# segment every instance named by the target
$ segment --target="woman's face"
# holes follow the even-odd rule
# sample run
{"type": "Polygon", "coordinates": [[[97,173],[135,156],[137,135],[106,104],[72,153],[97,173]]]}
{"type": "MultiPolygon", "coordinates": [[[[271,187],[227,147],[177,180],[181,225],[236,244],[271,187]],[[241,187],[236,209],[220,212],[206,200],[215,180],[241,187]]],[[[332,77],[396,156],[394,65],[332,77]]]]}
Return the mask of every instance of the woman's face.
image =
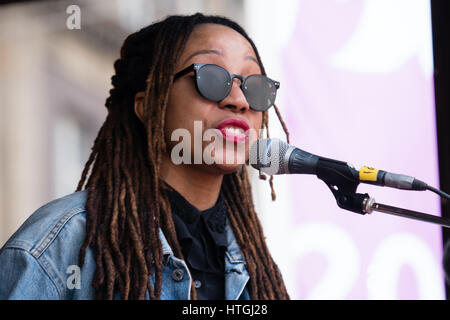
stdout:
{"type": "MultiPolygon", "coordinates": [[[[194,71],[176,80],[170,92],[166,116],[165,133],[170,155],[179,156],[179,152],[171,153],[172,148],[181,142],[177,136],[176,141],[171,141],[172,133],[177,129],[186,129],[177,131],[190,134],[191,162],[200,165],[203,169],[223,174],[229,173],[237,170],[248,157],[248,148],[257,136],[248,133],[258,133],[262,123],[262,112],[251,110],[240,86],[240,80],[235,78],[230,93],[226,98],[219,102],[210,101],[202,97],[197,90],[195,84],[194,71]],[[194,147],[194,139],[202,139],[201,146],[194,147]],[[213,134],[214,138],[203,136],[207,130],[213,134]],[[203,161],[198,164],[200,157],[203,161]],[[195,122],[197,127],[194,132],[195,122]]],[[[250,44],[241,34],[226,26],[214,24],[201,24],[196,27],[187,42],[183,52],[177,64],[176,72],[180,71],[194,63],[203,64],[215,64],[221,66],[231,74],[238,74],[244,77],[261,72],[255,53],[250,44]]]]}

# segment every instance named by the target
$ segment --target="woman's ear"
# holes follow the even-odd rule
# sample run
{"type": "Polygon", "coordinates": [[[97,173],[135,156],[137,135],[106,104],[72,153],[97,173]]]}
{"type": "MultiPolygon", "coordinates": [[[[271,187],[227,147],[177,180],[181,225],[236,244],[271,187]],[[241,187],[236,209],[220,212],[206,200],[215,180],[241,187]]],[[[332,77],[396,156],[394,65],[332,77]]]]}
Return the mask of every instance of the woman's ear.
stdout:
{"type": "Polygon", "coordinates": [[[134,109],[137,116],[141,121],[142,122],[144,123],[144,103],[145,93],[143,92],[138,92],[135,96],[134,109]]]}

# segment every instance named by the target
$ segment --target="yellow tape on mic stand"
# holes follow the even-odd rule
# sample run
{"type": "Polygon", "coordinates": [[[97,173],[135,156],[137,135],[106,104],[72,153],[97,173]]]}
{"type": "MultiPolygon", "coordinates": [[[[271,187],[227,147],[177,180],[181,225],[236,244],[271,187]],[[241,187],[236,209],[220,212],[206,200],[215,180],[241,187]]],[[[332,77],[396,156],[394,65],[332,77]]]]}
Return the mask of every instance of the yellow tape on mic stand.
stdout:
{"type": "Polygon", "coordinates": [[[359,173],[359,177],[360,181],[376,181],[377,179],[377,175],[379,170],[371,167],[364,166],[360,169],[359,173]]]}

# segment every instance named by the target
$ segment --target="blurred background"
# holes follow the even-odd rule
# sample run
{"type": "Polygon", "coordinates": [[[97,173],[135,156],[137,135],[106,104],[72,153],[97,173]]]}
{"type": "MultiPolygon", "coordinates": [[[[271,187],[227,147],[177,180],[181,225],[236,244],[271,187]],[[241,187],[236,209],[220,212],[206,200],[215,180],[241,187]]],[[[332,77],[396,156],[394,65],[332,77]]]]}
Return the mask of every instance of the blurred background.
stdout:
{"type": "MultiPolygon", "coordinates": [[[[285,0],[277,2],[268,0],[124,0],[14,2],[0,7],[0,247],[37,208],[58,197],[74,192],[98,131],[106,116],[105,100],[111,87],[110,78],[114,73],[113,64],[127,35],[170,14],[191,14],[197,12],[227,16],[242,25],[256,43],[269,76],[281,82],[277,103],[291,133],[291,144],[318,155],[414,176],[439,188],[439,174],[433,75],[433,51],[430,0],[285,0]],[[80,15],[80,28],[71,29],[69,19],[77,11],[80,15]]],[[[442,230],[438,226],[378,213],[362,216],[339,209],[328,187],[314,176],[278,176],[274,178],[277,201],[271,202],[269,183],[259,181],[253,171],[255,204],[263,224],[269,247],[282,272],[292,299],[445,299],[445,284],[442,263],[442,230]]],[[[440,198],[429,192],[418,193],[360,185],[358,192],[367,192],[379,202],[436,215],[441,215],[440,198]]],[[[271,136],[285,138],[273,110],[270,115],[271,136]]]]}

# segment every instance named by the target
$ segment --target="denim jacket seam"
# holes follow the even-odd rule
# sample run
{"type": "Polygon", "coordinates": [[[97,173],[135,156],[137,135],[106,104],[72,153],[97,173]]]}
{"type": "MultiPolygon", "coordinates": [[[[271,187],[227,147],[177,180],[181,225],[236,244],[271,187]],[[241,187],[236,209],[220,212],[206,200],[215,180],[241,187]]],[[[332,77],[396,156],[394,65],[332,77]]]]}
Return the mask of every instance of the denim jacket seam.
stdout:
{"type": "Polygon", "coordinates": [[[41,255],[38,259],[37,257],[36,260],[48,277],[55,287],[58,293],[60,300],[62,297],[62,291],[59,287],[64,287],[63,283],[65,282],[59,277],[58,273],[54,268],[49,259],[48,259],[44,256],[41,255]],[[58,279],[61,283],[60,282],[58,286],[58,279]],[[53,278],[51,273],[53,273],[53,278]]]}
{"type": "Polygon", "coordinates": [[[71,218],[77,214],[84,212],[85,210],[84,206],[79,206],[71,209],[67,212],[58,220],[54,226],[48,233],[36,246],[36,247],[31,250],[30,253],[37,258],[39,258],[52,242],[56,238],[60,231],[71,218]]]}
{"type": "Polygon", "coordinates": [[[61,299],[61,291],[58,287],[54,280],[49,273],[45,267],[41,262],[40,259],[36,258],[30,251],[25,248],[21,247],[17,245],[10,245],[7,247],[4,248],[7,249],[13,249],[20,250],[31,256],[37,263],[42,270],[46,275],[50,281],[55,287],[55,288],[58,293],[59,298],[61,299]]]}
{"type": "Polygon", "coordinates": [[[242,287],[241,288],[241,289],[236,296],[234,300],[239,300],[239,299],[243,293],[247,285],[249,280],[249,276],[247,274],[246,276],[246,280],[242,287]]]}
{"type": "Polygon", "coordinates": [[[230,262],[230,263],[235,264],[243,263],[245,266],[245,261],[239,254],[239,258],[235,258],[231,252],[227,251],[225,253],[230,262]]]}
{"type": "Polygon", "coordinates": [[[30,254],[31,254],[30,250],[33,246],[33,243],[29,241],[18,239],[14,239],[12,240],[7,242],[2,250],[5,249],[5,250],[9,248],[20,249],[26,251],[30,254]]]}

